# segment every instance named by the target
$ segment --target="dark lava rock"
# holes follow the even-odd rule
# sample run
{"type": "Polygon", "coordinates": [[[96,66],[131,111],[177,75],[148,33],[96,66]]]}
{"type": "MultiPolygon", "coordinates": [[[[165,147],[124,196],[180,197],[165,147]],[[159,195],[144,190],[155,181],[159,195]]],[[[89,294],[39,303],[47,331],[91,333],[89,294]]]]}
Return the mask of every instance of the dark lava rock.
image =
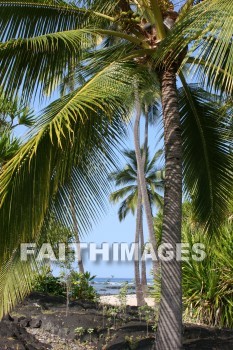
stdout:
{"type": "Polygon", "coordinates": [[[30,326],[31,318],[28,318],[23,316],[18,318],[18,322],[22,328],[23,327],[26,328],[30,326]]]}
{"type": "Polygon", "coordinates": [[[190,341],[187,343],[185,344],[184,342],[184,350],[232,350],[233,348],[233,338],[232,340],[228,339],[228,340],[219,339],[215,339],[207,338],[208,339],[203,339],[190,341]]]}
{"type": "MultiPolygon", "coordinates": [[[[227,330],[201,326],[192,325],[188,325],[184,327],[184,335],[183,350],[233,350],[233,330],[227,330]]],[[[156,349],[156,345],[155,340],[149,328],[150,336],[146,338],[145,324],[139,323],[131,324],[121,327],[116,330],[114,335],[111,340],[105,348],[107,350],[124,350],[137,349],[152,350],[156,349]]]]}
{"type": "Polygon", "coordinates": [[[188,324],[184,326],[183,335],[186,340],[191,339],[197,339],[212,338],[210,337],[217,338],[219,337],[227,339],[233,337],[233,330],[227,329],[222,329],[211,327],[192,324],[188,324]]]}
{"type": "Polygon", "coordinates": [[[74,307],[83,308],[81,309],[88,310],[90,309],[95,310],[96,308],[96,303],[91,301],[80,300],[76,300],[72,302],[70,302],[69,307],[73,308],[74,307]]]}
{"type": "MultiPolygon", "coordinates": [[[[147,326],[145,322],[143,321],[141,322],[130,322],[123,326],[117,329],[119,330],[117,331],[121,331],[129,334],[129,333],[141,331],[139,332],[147,332],[147,326]]],[[[148,329],[149,332],[153,332],[153,330],[149,324],[148,329]]]]}
{"type": "Polygon", "coordinates": [[[27,302],[27,300],[31,301],[35,301],[39,304],[52,304],[50,305],[65,304],[66,302],[66,298],[62,296],[45,295],[41,293],[36,292],[32,292],[26,299],[27,302]]]}
{"type": "Polygon", "coordinates": [[[147,326],[145,322],[130,322],[123,326],[118,328],[114,333],[114,335],[111,340],[107,345],[106,350],[118,350],[141,349],[145,349],[152,350],[154,347],[154,342],[153,331],[150,325],[148,328],[149,334],[151,335],[147,336],[147,326]]]}
{"type": "Polygon", "coordinates": [[[150,350],[154,350],[155,348],[155,343],[154,338],[147,338],[139,340],[137,340],[136,338],[129,341],[125,341],[122,343],[116,342],[105,348],[107,350],[128,350],[137,349],[150,350]]]}
{"type": "MultiPolygon", "coordinates": [[[[71,302],[68,314],[66,318],[66,305],[63,297],[44,296],[38,293],[33,293],[19,305],[15,309],[10,316],[5,317],[4,321],[0,322],[0,350],[43,350],[50,347],[43,344],[36,340],[35,336],[27,332],[27,327],[38,328],[33,334],[40,334],[40,332],[47,334],[53,334],[66,340],[74,341],[78,339],[82,341],[89,341],[90,337],[88,333],[88,328],[93,328],[92,339],[95,345],[95,349],[104,350],[130,350],[134,349],[153,350],[155,345],[154,333],[150,325],[148,328],[149,333],[147,337],[147,326],[145,322],[138,322],[138,307],[126,307],[126,314],[118,313],[115,324],[116,330],[113,326],[113,318],[105,315],[104,320],[102,307],[90,302],[82,301],[71,302]],[[84,333],[80,338],[75,330],[80,327],[84,328],[84,333]]],[[[233,350],[233,330],[222,329],[193,325],[189,324],[184,326],[183,334],[184,338],[183,350],[233,350]]]]}
{"type": "Polygon", "coordinates": [[[41,319],[32,319],[30,322],[30,327],[33,328],[40,328],[42,324],[42,323],[41,319]]]}
{"type": "Polygon", "coordinates": [[[40,343],[34,336],[30,334],[22,327],[20,325],[13,322],[1,321],[0,324],[0,349],[3,350],[17,350],[45,350],[49,348],[50,350],[51,346],[40,343]]]}
{"type": "Polygon", "coordinates": [[[225,329],[219,329],[211,327],[193,325],[185,325],[184,330],[184,350],[233,350],[233,330],[225,329]]]}

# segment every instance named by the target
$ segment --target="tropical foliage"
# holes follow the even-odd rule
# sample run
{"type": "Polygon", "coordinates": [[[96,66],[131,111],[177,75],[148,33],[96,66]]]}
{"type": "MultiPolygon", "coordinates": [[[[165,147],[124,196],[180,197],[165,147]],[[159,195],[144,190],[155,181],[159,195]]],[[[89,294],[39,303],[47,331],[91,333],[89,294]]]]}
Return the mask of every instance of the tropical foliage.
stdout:
{"type": "MultiPolygon", "coordinates": [[[[25,101],[32,99],[37,93],[41,98],[44,92],[51,94],[68,77],[74,81],[74,90],[51,104],[41,115],[28,141],[24,144],[15,157],[6,164],[0,177],[0,230],[1,234],[0,257],[0,293],[3,302],[2,313],[9,309],[8,300],[16,301],[29,290],[30,266],[24,267],[24,280],[19,291],[18,275],[22,268],[18,261],[16,252],[20,242],[35,240],[39,237],[44,221],[50,210],[56,205],[59,219],[63,220],[61,205],[67,193],[67,181],[74,169],[76,176],[76,193],[78,213],[85,232],[90,222],[90,215],[98,218],[99,210],[107,190],[104,175],[109,169],[109,160],[114,160],[113,146],[117,148],[117,143],[124,130],[123,123],[125,116],[129,116],[135,100],[139,106],[146,90],[160,90],[162,99],[165,148],[166,177],[165,182],[163,239],[175,244],[180,242],[182,189],[182,161],[186,188],[196,205],[195,213],[205,227],[213,232],[218,229],[229,204],[228,193],[232,192],[232,168],[231,141],[226,138],[227,112],[216,127],[214,118],[217,114],[210,108],[214,98],[207,93],[218,93],[220,102],[225,101],[232,94],[233,80],[232,21],[233,5],[231,0],[187,0],[179,13],[173,10],[173,2],[160,0],[116,1],[89,0],[73,3],[62,1],[39,0],[10,2],[6,0],[0,2],[0,82],[7,97],[21,92],[25,101]],[[188,85],[185,72],[192,72],[203,89],[208,91],[202,98],[188,85]],[[184,91],[179,103],[177,96],[176,79],[179,75],[184,91]],[[196,133],[185,122],[190,116],[196,133]],[[183,125],[183,157],[182,152],[181,129],[180,120],[183,125]],[[92,193],[94,201],[86,200],[92,193]]],[[[171,349],[181,349],[181,303],[180,264],[173,262],[162,267],[162,299],[158,333],[159,349],[164,349],[168,341],[171,349]],[[169,312],[169,328],[166,318],[169,312]]]]}
{"type": "Polygon", "coordinates": [[[0,164],[2,165],[13,157],[19,148],[20,148],[21,140],[13,135],[13,130],[19,126],[30,127],[34,124],[34,116],[32,112],[29,107],[24,104],[20,102],[19,98],[11,99],[7,99],[4,93],[2,88],[0,88],[0,164]]]}
{"type": "Polygon", "coordinates": [[[183,292],[184,314],[184,321],[202,323],[212,326],[233,328],[233,322],[232,318],[233,308],[233,266],[232,249],[233,247],[232,220],[222,225],[220,229],[220,234],[218,238],[214,239],[203,234],[203,229],[200,228],[196,229],[184,222],[183,229],[183,238],[184,242],[188,242],[192,247],[197,242],[203,244],[206,255],[204,261],[197,261],[192,258],[192,250],[187,256],[190,260],[183,263],[183,292]]]}
{"type": "Polygon", "coordinates": [[[16,128],[21,125],[22,126],[31,127],[34,123],[34,116],[32,112],[28,106],[21,102],[19,98],[17,97],[13,99],[9,99],[4,92],[3,88],[0,88],[0,130],[3,131],[16,128]]]}
{"type": "MultiPolygon", "coordinates": [[[[199,323],[211,326],[233,328],[232,318],[233,306],[232,300],[233,296],[233,263],[232,252],[233,236],[232,232],[233,224],[231,219],[227,220],[221,226],[217,237],[211,237],[204,232],[204,228],[196,219],[193,205],[189,202],[184,202],[183,208],[182,242],[190,246],[184,248],[182,267],[183,295],[183,309],[184,322],[199,323]],[[200,249],[205,253],[203,261],[193,259],[193,254],[200,258],[200,253],[196,254],[192,247],[198,243],[200,249]]],[[[159,242],[162,234],[162,214],[160,211],[155,218],[155,229],[159,242]]],[[[156,280],[151,294],[158,302],[160,298],[160,282],[156,280]]]]}
{"type": "MultiPolygon", "coordinates": [[[[84,274],[78,273],[72,270],[70,275],[69,298],[70,301],[77,300],[77,299],[82,300],[86,300],[93,301],[96,299],[97,295],[95,290],[91,283],[95,277],[88,272],[84,274]]],[[[63,280],[62,276],[55,277],[49,268],[45,268],[36,276],[33,285],[33,291],[52,295],[59,296],[66,296],[66,287],[63,280]]]]}
{"type": "Polygon", "coordinates": [[[65,296],[65,287],[61,282],[59,277],[55,277],[52,273],[50,269],[46,268],[41,271],[35,277],[33,285],[33,291],[41,293],[59,296],[65,296]]]}
{"type": "Polygon", "coordinates": [[[92,283],[95,277],[96,276],[92,276],[89,272],[85,272],[84,274],[75,272],[73,271],[71,275],[71,299],[73,300],[77,299],[95,301],[97,297],[97,295],[96,291],[94,287],[91,283],[92,283]]]}

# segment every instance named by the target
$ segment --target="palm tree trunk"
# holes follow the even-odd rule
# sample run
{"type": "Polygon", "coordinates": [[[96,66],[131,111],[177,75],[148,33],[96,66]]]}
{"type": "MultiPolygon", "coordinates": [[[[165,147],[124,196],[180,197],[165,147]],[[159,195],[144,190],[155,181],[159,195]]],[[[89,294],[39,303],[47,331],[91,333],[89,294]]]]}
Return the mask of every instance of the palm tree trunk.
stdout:
{"type": "MultiPolygon", "coordinates": [[[[145,111],[145,121],[144,140],[144,144],[143,161],[144,167],[145,169],[146,157],[148,145],[148,137],[149,123],[148,106],[146,106],[145,111]]],[[[147,261],[143,260],[141,262],[141,278],[142,288],[144,293],[144,297],[146,296],[147,290],[147,286],[146,267],[146,262],[147,261]]],[[[145,242],[144,238],[143,221],[143,213],[141,213],[142,217],[142,221],[140,234],[141,254],[142,255],[144,251],[144,246],[145,242]]]]}
{"type": "Polygon", "coordinates": [[[81,255],[80,242],[78,226],[78,223],[75,210],[75,206],[74,195],[72,187],[72,183],[70,183],[70,200],[71,212],[73,224],[73,226],[77,248],[78,265],[79,271],[80,273],[84,274],[84,267],[81,255]]]}
{"type": "Polygon", "coordinates": [[[143,155],[144,165],[146,161],[146,155],[148,144],[148,139],[149,123],[149,115],[148,106],[146,106],[145,111],[145,123],[144,140],[144,151],[143,155]]]}
{"type": "MultiPolygon", "coordinates": [[[[141,279],[142,289],[145,297],[147,293],[147,285],[146,268],[146,262],[145,260],[141,260],[141,279]]],[[[141,223],[140,238],[141,252],[141,256],[143,255],[144,251],[144,247],[145,243],[144,239],[143,222],[143,218],[142,207],[141,210],[141,223]]]]}
{"type": "Polygon", "coordinates": [[[162,99],[164,126],[165,158],[165,182],[164,205],[163,231],[162,240],[163,243],[168,243],[172,246],[174,253],[174,258],[170,261],[161,261],[161,297],[159,318],[157,336],[157,350],[180,350],[182,347],[182,286],[181,265],[180,261],[176,261],[176,244],[181,242],[182,199],[182,151],[181,130],[179,114],[175,69],[172,67],[161,72],[162,99]]]}
{"type": "MultiPolygon", "coordinates": [[[[144,167],[141,155],[140,145],[139,138],[139,128],[141,113],[141,105],[138,92],[137,87],[135,87],[135,91],[136,113],[136,117],[134,127],[134,137],[135,151],[137,162],[137,166],[138,172],[143,203],[146,216],[148,229],[149,233],[150,242],[154,250],[154,251],[156,255],[156,242],[155,238],[153,225],[153,221],[150,204],[147,189],[145,175],[144,167]]],[[[157,263],[154,259],[153,262],[153,273],[155,278],[156,278],[157,272],[157,263]]]]}
{"type": "MultiPolygon", "coordinates": [[[[136,296],[137,302],[137,306],[141,306],[145,305],[145,302],[142,287],[140,275],[140,265],[139,250],[138,248],[136,255],[135,253],[134,262],[135,280],[136,296]]],[[[135,239],[136,247],[139,248],[139,239],[142,226],[142,209],[141,211],[142,205],[142,198],[141,193],[142,192],[138,191],[138,201],[137,205],[136,222],[136,230],[135,239]]],[[[138,188],[140,187],[139,184],[139,178],[138,181],[138,188]]]]}

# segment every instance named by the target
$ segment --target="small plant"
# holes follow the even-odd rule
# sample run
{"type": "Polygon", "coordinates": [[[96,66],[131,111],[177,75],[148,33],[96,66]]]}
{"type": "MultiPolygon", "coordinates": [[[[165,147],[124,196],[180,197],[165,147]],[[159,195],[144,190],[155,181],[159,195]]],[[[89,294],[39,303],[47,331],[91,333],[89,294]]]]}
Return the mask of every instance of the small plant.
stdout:
{"type": "Polygon", "coordinates": [[[135,338],[132,336],[125,336],[125,342],[127,342],[129,346],[130,349],[133,350],[137,349],[138,348],[138,344],[139,340],[138,338],[139,337],[135,338]]]}
{"type": "Polygon", "coordinates": [[[157,324],[154,324],[152,327],[152,329],[155,333],[157,329],[157,324]]]}
{"type": "Polygon", "coordinates": [[[94,329],[92,328],[91,328],[87,329],[87,331],[90,337],[89,341],[90,340],[91,343],[92,341],[92,334],[94,331],[94,329]]]}
{"type": "Polygon", "coordinates": [[[105,315],[107,315],[107,306],[105,305],[103,305],[103,310],[102,308],[103,314],[102,312],[103,318],[103,329],[105,326],[105,315]]]}
{"type": "Polygon", "coordinates": [[[84,334],[85,331],[83,327],[78,327],[75,329],[75,333],[80,337],[84,334]]]}
{"type": "Polygon", "coordinates": [[[51,270],[47,266],[41,273],[36,276],[33,287],[33,290],[37,292],[53,295],[60,296],[65,296],[65,288],[63,284],[58,277],[53,276],[51,270]]]}
{"type": "Polygon", "coordinates": [[[110,308],[107,313],[108,313],[109,316],[113,318],[114,326],[114,330],[116,327],[116,317],[119,312],[119,309],[115,307],[116,308],[110,308]]]}
{"type": "Polygon", "coordinates": [[[97,303],[96,304],[96,306],[97,308],[100,302],[100,297],[96,292],[95,295],[93,299],[93,302],[97,303]]]}
{"type": "Polygon", "coordinates": [[[142,318],[143,315],[143,319],[146,321],[147,327],[147,338],[149,334],[149,323],[153,321],[154,317],[154,312],[153,308],[149,307],[148,305],[144,305],[144,306],[139,307],[139,311],[142,318]]]}
{"type": "Polygon", "coordinates": [[[111,333],[111,329],[112,328],[108,327],[107,332],[107,337],[111,338],[110,337],[111,333]]]}
{"type": "Polygon", "coordinates": [[[128,287],[129,289],[128,284],[128,282],[125,282],[122,286],[120,290],[118,298],[119,298],[120,303],[120,307],[123,311],[125,314],[126,310],[127,301],[128,287]]]}
{"type": "Polygon", "coordinates": [[[97,294],[94,288],[90,283],[92,282],[95,277],[96,276],[90,276],[92,275],[88,272],[84,273],[84,274],[73,271],[71,273],[71,299],[76,300],[74,299],[79,299],[92,301],[96,301],[97,297],[97,294]]]}
{"type": "Polygon", "coordinates": [[[142,311],[139,306],[138,312],[140,323],[142,320],[142,311]]]}

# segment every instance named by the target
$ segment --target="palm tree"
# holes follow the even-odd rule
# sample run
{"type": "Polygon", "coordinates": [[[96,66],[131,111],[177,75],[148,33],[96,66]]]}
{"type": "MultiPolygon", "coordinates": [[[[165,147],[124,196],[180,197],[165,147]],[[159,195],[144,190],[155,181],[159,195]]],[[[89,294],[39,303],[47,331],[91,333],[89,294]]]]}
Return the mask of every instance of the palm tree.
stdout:
{"type": "MultiPolygon", "coordinates": [[[[140,143],[140,121],[141,117],[138,112],[135,119],[134,134],[134,138],[135,152],[137,163],[137,169],[141,169],[141,171],[145,170],[145,165],[147,153],[149,136],[149,124],[154,125],[158,116],[158,112],[159,108],[158,103],[159,95],[153,91],[149,91],[145,94],[142,107],[145,120],[144,134],[143,147],[143,155],[141,158],[140,143]]],[[[146,296],[147,289],[146,263],[144,260],[141,263],[141,278],[142,288],[146,296]]],[[[140,190],[138,197],[138,202],[139,222],[142,222],[142,194],[139,173],[137,177],[138,187],[140,190]]],[[[151,230],[151,214],[148,221],[147,219],[149,234],[150,232],[152,238],[151,243],[157,244],[156,243],[153,230],[151,230]]],[[[143,230],[140,230],[140,236],[142,253],[143,255],[144,239],[143,230]]],[[[157,264],[153,260],[153,269],[154,277],[157,273],[157,264]]],[[[141,178],[145,178],[144,172],[142,171],[141,178]]],[[[140,107],[138,111],[140,113],[140,107]]]]}
{"type": "MultiPolygon", "coordinates": [[[[113,203],[117,203],[123,199],[118,212],[119,220],[122,221],[130,211],[134,215],[136,211],[136,222],[135,243],[139,245],[139,241],[141,246],[140,252],[142,252],[144,248],[143,220],[143,211],[141,194],[141,190],[138,181],[138,169],[136,155],[135,151],[126,151],[122,152],[126,159],[127,163],[124,168],[110,174],[110,179],[115,182],[115,186],[124,186],[111,194],[110,199],[113,203]]],[[[158,151],[150,161],[149,156],[149,152],[147,147],[145,158],[143,153],[143,157],[145,159],[144,170],[146,180],[148,197],[150,202],[150,211],[152,212],[153,205],[157,208],[161,209],[163,202],[162,196],[157,192],[163,191],[163,184],[164,170],[156,165],[162,153],[162,149],[158,151]]],[[[142,276],[140,279],[140,259],[134,259],[135,269],[135,278],[137,302],[138,306],[144,305],[145,301],[143,297],[143,292],[145,281],[142,266],[143,261],[141,261],[141,272],[142,276]],[[143,276],[144,278],[144,285],[143,282],[143,276]]],[[[142,154],[145,150],[145,149],[141,150],[142,154]]]]}
{"type": "Polygon", "coordinates": [[[8,99],[2,88],[0,86],[0,132],[4,132],[11,131],[19,126],[32,127],[35,121],[35,118],[32,111],[25,103],[21,102],[17,96],[13,99],[8,99]]]}
{"type": "MultiPolygon", "coordinates": [[[[97,153],[102,161],[107,149],[109,159],[112,153],[109,148],[113,141],[108,132],[117,138],[116,124],[128,115],[135,101],[139,115],[140,100],[147,89],[158,89],[161,93],[163,112],[166,178],[165,182],[163,240],[174,247],[181,241],[181,221],[182,185],[183,173],[185,188],[195,200],[196,213],[206,225],[206,229],[214,232],[225,215],[232,181],[232,159],[229,154],[229,142],[225,140],[226,120],[219,118],[219,103],[231,94],[233,85],[232,39],[233,27],[232,20],[233,6],[231,0],[186,0],[179,14],[174,9],[172,1],[161,0],[109,1],[96,0],[78,1],[74,5],[64,1],[36,0],[12,3],[6,0],[0,2],[0,82],[9,96],[21,91],[25,100],[30,100],[35,92],[42,94],[45,89],[51,93],[67,74],[72,76],[73,67],[77,67],[73,76],[76,82],[74,91],[50,105],[43,114],[31,138],[5,167],[0,179],[0,232],[5,232],[1,238],[0,255],[2,268],[0,275],[3,286],[6,281],[6,267],[12,259],[12,255],[20,241],[35,239],[51,204],[51,198],[61,197],[72,167],[90,162],[95,169],[97,153]],[[186,71],[192,71],[201,85],[197,89],[187,84],[186,71]],[[24,195],[24,215],[16,216],[24,195]],[[183,87],[182,94],[178,93],[176,82],[178,76],[183,87]],[[80,73],[86,82],[79,85],[80,73]],[[219,93],[219,97],[211,96],[210,91],[219,93]],[[112,118],[115,128],[106,122],[112,118]]],[[[179,350],[182,345],[182,331],[181,270],[180,263],[175,260],[162,264],[162,292],[159,321],[156,341],[158,350],[179,350]]],[[[142,172],[140,171],[140,184],[144,203],[149,204],[142,172]]],[[[97,187],[96,195],[102,198],[103,193],[97,181],[97,187]]],[[[146,211],[148,222],[150,218],[147,204],[146,211]]],[[[16,292],[10,300],[17,299],[16,292]]],[[[84,205],[79,215],[83,215],[84,205]]],[[[7,296],[1,287],[0,292],[7,296]]],[[[102,180],[103,170],[99,175],[102,180]]]]}
{"type": "Polygon", "coordinates": [[[31,127],[35,122],[33,113],[28,106],[20,102],[19,98],[11,99],[6,99],[3,91],[0,87],[0,166],[1,166],[13,157],[20,148],[21,140],[13,135],[13,129],[17,128],[18,126],[31,127]]]}
{"type": "MultiPolygon", "coordinates": [[[[134,215],[136,211],[138,198],[138,190],[137,179],[138,173],[136,157],[134,150],[126,150],[122,152],[127,162],[124,168],[118,170],[113,172],[109,176],[110,180],[115,182],[115,186],[124,186],[114,191],[110,196],[110,202],[117,203],[123,199],[123,200],[118,211],[118,216],[120,221],[124,220],[125,218],[130,212],[134,215]]],[[[147,191],[150,202],[150,210],[152,213],[153,207],[161,209],[163,205],[163,198],[161,194],[163,190],[164,186],[164,169],[156,166],[163,152],[162,150],[158,150],[150,161],[149,152],[147,148],[146,160],[144,168],[145,175],[147,186],[147,191]]],[[[143,150],[140,151],[143,153],[143,150]]]]}

